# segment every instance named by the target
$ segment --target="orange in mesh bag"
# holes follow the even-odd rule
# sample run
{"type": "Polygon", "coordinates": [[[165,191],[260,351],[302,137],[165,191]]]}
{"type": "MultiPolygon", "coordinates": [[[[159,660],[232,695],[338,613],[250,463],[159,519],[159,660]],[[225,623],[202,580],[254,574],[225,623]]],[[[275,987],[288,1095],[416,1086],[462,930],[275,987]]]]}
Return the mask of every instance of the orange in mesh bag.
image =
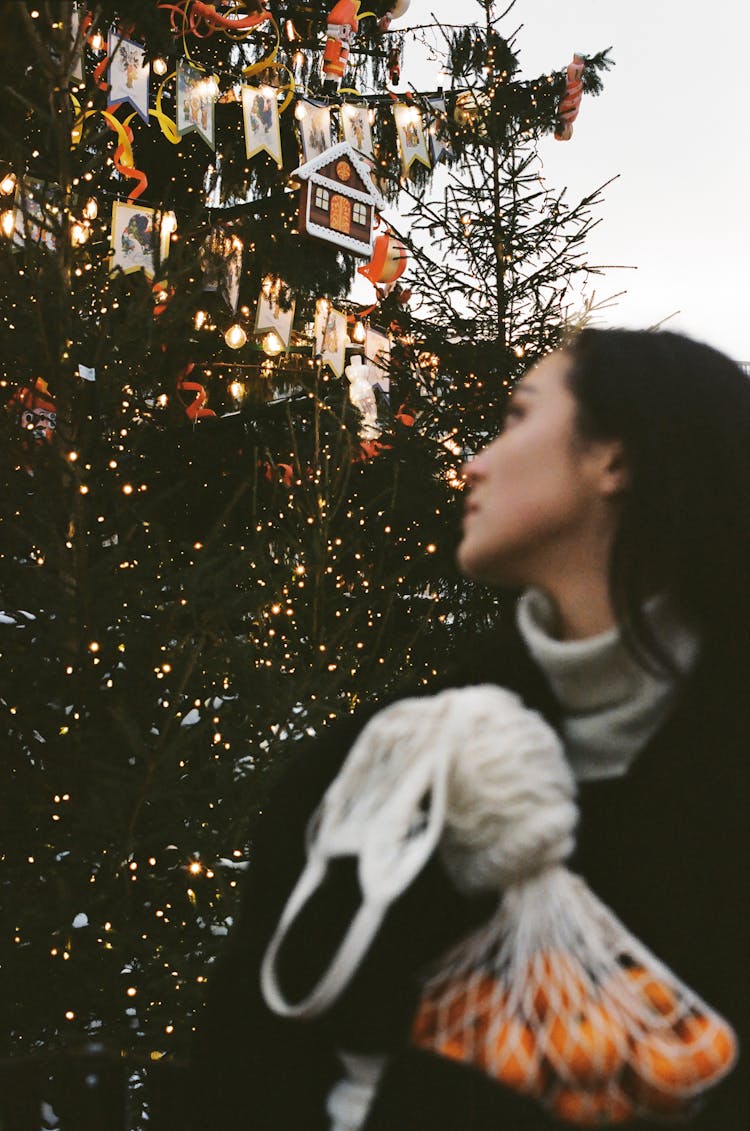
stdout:
{"type": "Polygon", "coordinates": [[[561,802],[571,787],[560,742],[544,721],[517,702],[505,708],[523,711],[527,721],[513,735],[523,748],[520,763],[499,744],[479,743],[480,752],[453,762],[448,785],[446,824],[441,847],[446,868],[462,890],[488,889],[492,875],[503,895],[495,916],[441,959],[424,986],[412,1033],[412,1043],[446,1057],[474,1065],[509,1087],[537,1099],[559,1119],[583,1126],[617,1125],[638,1115],[671,1116],[688,1114],[701,1095],[731,1070],[736,1058],[736,1040],[731,1027],[636,939],[580,878],[563,867],[571,849],[570,818],[561,802]]]}
{"type": "Polygon", "coordinates": [[[442,960],[439,971],[425,986],[411,1036],[414,1044],[447,1057],[473,1064],[508,1086],[538,1099],[560,1119],[585,1126],[616,1124],[639,1114],[664,1115],[687,1112],[697,1098],[730,1070],[736,1058],[736,1042],[730,1026],[643,947],[576,876],[557,865],[508,889],[494,918],[442,960]]]}

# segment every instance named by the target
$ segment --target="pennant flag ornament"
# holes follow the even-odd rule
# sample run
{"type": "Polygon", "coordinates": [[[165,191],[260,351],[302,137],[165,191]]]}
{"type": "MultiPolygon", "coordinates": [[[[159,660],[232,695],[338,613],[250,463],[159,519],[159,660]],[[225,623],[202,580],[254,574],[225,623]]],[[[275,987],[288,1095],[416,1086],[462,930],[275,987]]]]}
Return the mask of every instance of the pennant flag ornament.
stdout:
{"type": "Polygon", "coordinates": [[[374,160],[374,148],[367,104],[349,103],[344,102],[341,107],[341,119],[343,139],[351,145],[354,150],[369,158],[374,160]]]}
{"type": "Polygon", "coordinates": [[[430,162],[421,113],[417,106],[404,103],[397,103],[393,109],[400,149],[404,174],[408,175],[411,166],[415,160],[420,162],[429,168],[430,162]]]}
{"type": "Polygon", "coordinates": [[[385,394],[390,392],[390,358],[391,348],[389,336],[368,326],[366,330],[364,353],[370,369],[370,380],[374,387],[379,387],[385,394]]]}
{"type": "Polygon", "coordinates": [[[177,109],[176,116],[177,132],[181,137],[195,130],[211,148],[215,148],[215,104],[218,94],[218,83],[216,77],[191,65],[184,60],[179,60],[177,67],[177,109]]]}
{"type": "Polygon", "coordinates": [[[315,318],[315,352],[321,359],[322,364],[327,364],[337,377],[342,377],[345,368],[347,339],[345,314],[332,308],[327,299],[318,300],[315,318]]]}
{"type": "Polygon", "coordinates": [[[454,153],[447,121],[446,101],[443,95],[427,99],[432,111],[427,132],[431,159],[433,166],[442,161],[449,163],[453,161],[454,153]]]}
{"type": "Polygon", "coordinates": [[[277,89],[268,85],[256,86],[242,84],[242,101],[246,148],[246,156],[250,158],[261,152],[266,152],[275,160],[278,166],[282,168],[282,156],[277,89]]]}
{"type": "Polygon", "coordinates": [[[332,144],[331,119],[330,106],[300,98],[295,107],[295,117],[299,129],[302,148],[303,161],[309,162],[330,148],[332,144]]]}
{"type": "Polygon", "coordinates": [[[109,109],[128,102],[147,124],[149,120],[149,79],[150,71],[144,47],[126,38],[115,29],[110,29],[108,41],[108,58],[109,109]]]}
{"type": "Polygon", "coordinates": [[[163,262],[168,255],[173,225],[164,222],[160,223],[155,209],[116,200],[113,205],[111,238],[110,271],[113,272],[119,268],[124,274],[143,270],[147,278],[152,279],[156,272],[157,261],[156,254],[158,249],[158,262],[163,262]]]}
{"type": "Polygon", "coordinates": [[[84,83],[83,56],[83,45],[87,22],[91,22],[89,17],[84,17],[84,28],[79,38],[79,30],[81,26],[81,12],[76,4],[71,12],[70,35],[71,50],[73,54],[70,76],[75,83],[84,83]]]}
{"type": "Polygon", "coordinates": [[[289,291],[281,279],[268,277],[263,282],[258,301],[254,331],[257,334],[267,333],[277,335],[284,351],[289,348],[295,310],[295,302],[291,300],[291,304],[286,310],[282,309],[280,301],[283,293],[289,298],[289,291]]]}

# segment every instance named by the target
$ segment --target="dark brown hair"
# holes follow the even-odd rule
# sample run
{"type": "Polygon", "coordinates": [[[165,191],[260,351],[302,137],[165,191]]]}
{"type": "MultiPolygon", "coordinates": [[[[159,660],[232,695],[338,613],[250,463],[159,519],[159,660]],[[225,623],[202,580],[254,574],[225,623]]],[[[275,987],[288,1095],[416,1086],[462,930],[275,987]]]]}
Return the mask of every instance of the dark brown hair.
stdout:
{"type": "Polygon", "coordinates": [[[610,589],[615,610],[637,650],[662,667],[665,662],[642,617],[643,600],[657,591],[669,594],[682,616],[698,630],[704,643],[728,649],[744,646],[743,657],[748,655],[750,535],[750,381],[737,364],[717,350],[672,332],[585,329],[564,348],[574,361],[567,380],[578,404],[578,427],[583,437],[622,440],[631,473],[610,563],[610,589]]]}

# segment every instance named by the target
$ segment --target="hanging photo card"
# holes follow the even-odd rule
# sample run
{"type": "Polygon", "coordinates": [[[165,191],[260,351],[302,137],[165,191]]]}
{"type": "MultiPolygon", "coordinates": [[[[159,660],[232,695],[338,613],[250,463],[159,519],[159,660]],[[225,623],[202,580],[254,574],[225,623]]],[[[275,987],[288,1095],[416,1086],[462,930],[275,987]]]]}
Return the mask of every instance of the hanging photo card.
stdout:
{"type": "Polygon", "coordinates": [[[246,156],[250,158],[260,152],[267,152],[276,162],[282,168],[282,158],[279,113],[276,88],[266,85],[258,87],[242,84],[242,100],[246,148],[246,156]]]}
{"type": "Polygon", "coordinates": [[[332,308],[324,299],[317,305],[315,320],[315,354],[320,357],[323,364],[327,364],[338,378],[343,375],[346,361],[346,347],[348,343],[345,314],[332,308]]]}
{"type": "Polygon", "coordinates": [[[418,161],[430,168],[430,162],[421,113],[418,107],[404,103],[397,103],[393,109],[401,155],[403,171],[407,175],[414,161],[418,161]]]}
{"type": "Polygon", "coordinates": [[[299,127],[304,161],[307,162],[320,155],[332,146],[330,107],[317,104],[301,98],[296,105],[295,114],[299,127]]]}
{"type": "Polygon", "coordinates": [[[442,95],[429,98],[428,102],[431,108],[430,120],[427,131],[430,155],[433,166],[442,161],[450,164],[455,156],[452,146],[452,142],[448,125],[445,99],[442,95]]]}
{"type": "Polygon", "coordinates": [[[289,348],[295,310],[295,304],[293,300],[288,310],[282,309],[279,300],[281,292],[285,288],[281,280],[268,280],[264,281],[258,301],[254,331],[257,334],[268,332],[275,332],[281,341],[285,350],[289,348]]]}
{"type": "Polygon", "coordinates": [[[369,376],[371,383],[375,388],[379,387],[385,394],[389,393],[390,385],[390,359],[391,345],[389,337],[385,333],[366,327],[364,354],[369,367],[369,376]]]}
{"type": "Polygon", "coordinates": [[[113,207],[111,237],[110,268],[112,272],[119,268],[124,274],[143,270],[148,278],[153,278],[156,270],[156,256],[157,244],[159,249],[159,262],[163,262],[168,254],[170,243],[170,230],[159,231],[156,210],[141,205],[115,201],[113,207]]]}
{"type": "Polygon", "coordinates": [[[84,37],[82,33],[80,42],[78,42],[80,23],[81,25],[81,14],[77,5],[73,7],[71,14],[70,33],[71,49],[74,53],[72,58],[70,76],[73,81],[79,83],[84,83],[83,56],[83,49],[84,37]]]}
{"type": "Polygon", "coordinates": [[[242,271],[244,246],[241,240],[236,236],[232,236],[228,241],[228,247],[225,257],[219,290],[221,294],[231,311],[236,314],[238,309],[242,271]]]}
{"type": "Polygon", "coordinates": [[[374,160],[374,148],[367,104],[343,103],[341,107],[341,121],[344,140],[348,142],[355,150],[367,157],[374,160]]]}
{"type": "Polygon", "coordinates": [[[15,197],[15,203],[12,216],[13,228],[5,234],[12,235],[13,246],[23,249],[27,244],[55,252],[57,246],[57,234],[60,230],[60,192],[58,186],[32,177],[24,177],[17,187],[15,197]]]}
{"type": "Polygon", "coordinates": [[[177,98],[176,119],[177,131],[182,137],[195,130],[211,148],[215,148],[215,104],[218,94],[218,86],[216,78],[206,72],[192,66],[181,59],[177,65],[177,98]]]}
{"type": "Polygon", "coordinates": [[[148,125],[149,119],[149,78],[150,70],[144,47],[126,38],[118,30],[112,29],[109,34],[108,43],[108,80],[110,88],[109,97],[109,106],[125,103],[130,103],[148,125]]]}
{"type": "Polygon", "coordinates": [[[236,313],[238,308],[243,257],[243,243],[236,235],[228,233],[225,229],[218,227],[211,232],[203,242],[199,254],[203,278],[203,291],[218,292],[232,312],[236,313]]]}

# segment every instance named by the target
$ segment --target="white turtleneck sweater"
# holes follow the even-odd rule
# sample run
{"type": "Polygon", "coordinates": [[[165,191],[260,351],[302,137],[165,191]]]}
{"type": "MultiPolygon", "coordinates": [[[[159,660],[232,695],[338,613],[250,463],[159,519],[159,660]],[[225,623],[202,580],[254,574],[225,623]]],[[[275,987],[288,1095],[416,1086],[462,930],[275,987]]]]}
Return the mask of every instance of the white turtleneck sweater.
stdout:
{"type": "MultiPolygon", "coordinates": [[[[577,779],[583,781],[623,775],[669,713],[677,691],[675,678],[650,672],[628,651],[618,627],[586,639],[560,640],[554,636],[556,613],[553,602],[540,590],[529,589],[522,595],[517,608],[517,625],[533,659],[543,671],[562,710],[562,735],[568,759],[577,779]]],[[[664,597],[660,596],[648,600],[643,610],[658,640],[681,673],[689,674],[697,659],[700,646],[696,634],[678,620],[664,597]]]]}

